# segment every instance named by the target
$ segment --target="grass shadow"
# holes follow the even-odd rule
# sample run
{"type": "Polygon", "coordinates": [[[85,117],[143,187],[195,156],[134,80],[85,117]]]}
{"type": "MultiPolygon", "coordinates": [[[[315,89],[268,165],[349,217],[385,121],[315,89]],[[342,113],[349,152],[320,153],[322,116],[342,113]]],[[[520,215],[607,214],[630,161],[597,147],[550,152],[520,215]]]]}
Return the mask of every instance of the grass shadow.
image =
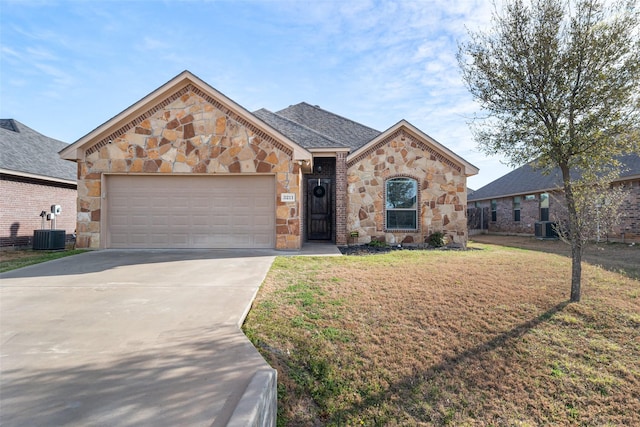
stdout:
{"type": "MultiPolygon", "coordinates": [[[[632,279],[640,280],[640,245],[632,245],[621,243],[604,243],[590,243],[586,245],[583,254],[582,261],[591,265],[597,266],[609,271],[626,276],[632,279]]],[[[541,252],[559,255],[569,258],[571,257],[571,249],[569,245],[559,240],[541,240],[531,237],[493,235],[479,235],[472,238],[473,242],[541,252]]]]}
{"type": "MultiPolygon", "coordinates": [[[[368,395],[362,402],[347,409],[332,414],[332,422],[337,422],[356,416],[367,408],[379,406],[382,402],[389,401],[398,390],[415,390],[417,381],[425,384],[441,376],[454,376],[459,367],[468,362],[480,361],[486,354],[508,345],[550,319],[569,305],[570,301],[566,300],[550,308],[543,313],[530,320],[520,324],[511,329],[496,336],[490,340],[451,356],[445,356],[441,362],[431,366],[425,370],[406,377],[375,394],[368,395]]],[[[425,400],[429,400],[430,396],[427,394],[420,397],[425,400]]]]}

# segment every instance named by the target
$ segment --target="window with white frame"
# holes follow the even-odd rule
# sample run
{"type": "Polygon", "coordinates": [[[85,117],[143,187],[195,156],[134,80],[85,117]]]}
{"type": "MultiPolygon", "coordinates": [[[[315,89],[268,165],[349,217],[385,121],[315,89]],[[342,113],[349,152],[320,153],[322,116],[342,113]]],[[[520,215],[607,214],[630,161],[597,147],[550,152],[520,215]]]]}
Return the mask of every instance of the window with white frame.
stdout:
{"type": "Polygon", "coordinates": [[[386,181],[385,190],[386,228],[390,230],[416,230],[417,228],[418,205],[417,200],[417,181],[413,179],[400,177],[402,178],[393,178],[386,181]]]}

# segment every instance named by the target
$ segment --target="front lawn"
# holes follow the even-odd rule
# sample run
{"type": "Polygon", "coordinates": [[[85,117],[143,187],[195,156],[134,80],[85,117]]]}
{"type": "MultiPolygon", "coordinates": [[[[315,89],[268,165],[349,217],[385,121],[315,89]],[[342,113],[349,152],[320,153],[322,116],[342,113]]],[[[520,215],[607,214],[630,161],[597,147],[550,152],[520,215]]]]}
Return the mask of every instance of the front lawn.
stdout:
{"type": "Polygon", "coordinates": [[[403,251],[367,256],[277,258],[261,289],[244,326],[244,331],[278,373],[279,393],[279,426],[350,425],[497,425],[535,426],[540,425],[640,425],[640,281],[585,263],[583,267],[583,298],[580,304],[568,304],[570,260],[562,255],[475,243],[473,251],[403,251]]]}
{"type": "Polygon", "coordinates": [[[49,250],[40,251],[36,251],[28,249],[22,250],[6,250],[0,251],[0,273],[56,259],[78,254],[87,251],[83,249],[57,250],[53,251],[49,250]]]}

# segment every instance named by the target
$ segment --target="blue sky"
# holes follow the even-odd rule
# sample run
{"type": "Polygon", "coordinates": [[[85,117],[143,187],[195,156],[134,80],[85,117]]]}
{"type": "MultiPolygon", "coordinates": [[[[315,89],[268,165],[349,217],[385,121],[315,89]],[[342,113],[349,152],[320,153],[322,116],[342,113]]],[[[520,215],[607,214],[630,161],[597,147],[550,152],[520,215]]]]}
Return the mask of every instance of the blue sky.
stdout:
{"type": "Polygon", "coordinates": [[[489,0],[362,1],[358,0],[272,1],[64,1],[0,0],[0,118],[14,118],[45,135],[72,143],[186,69],[187,69],[250,111],[265,108],[274,111],[305,101],[382,131],[404,118],[479,168],[480,174],[469,179],[468,185],[475,190],[509,171],[497,158],[488,158],[478,151],[467,124],[477,108],[463,84],[456,62],[457,42],[467,39],[467,29],[487,29],[492,8],[489,0]]]}

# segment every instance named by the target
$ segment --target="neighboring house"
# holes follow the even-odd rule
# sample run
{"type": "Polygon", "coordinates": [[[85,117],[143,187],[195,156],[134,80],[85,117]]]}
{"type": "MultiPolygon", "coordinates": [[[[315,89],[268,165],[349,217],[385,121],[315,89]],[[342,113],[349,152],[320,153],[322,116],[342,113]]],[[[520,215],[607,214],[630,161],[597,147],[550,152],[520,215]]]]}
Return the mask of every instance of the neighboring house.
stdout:
{"type": "Polygon", "coordinates": [[[187,71],[186,71],[60,152],[61,158],[78,162],[78,246],[92,248],[271,248],[287,250],[299,249],[306,241],[327,241],[342,245],[380,240],[393,244],[423,244],[434,231],[444,232],[456,244],[465,245],[467,238],[466,213],[466,178],[479,170],[407,122],[401,121],[382,133],[304,102],[275,113],[264,109],[251,113],[187,71]]]}
{"type": "MultiPolygon", "coordinates": [[[[495,233],[535,235],[536,222],[555,221],[564,214],[564,196],[562,190],[562,178],[560,170],[556,168],[550,174],[544,174],[529,163],[473,192],[468,198],[468,211],[470,232],[481,230],[495,233]]],[[[630,191],[621,208],[623,211],[620,225],[607,237],[612,240],[631,241],[640,241],[640,154],[630,154],[619,158],[622,168],[622,173],[616,182],[624,185],[630,191]]],[[[544,233],[544,229],[539,226],[538,233],[544,233]]]]}
{"type": "MultiPolygon", "coordinates": [[[[77,199],[76,182],[77,169],[75,165],[60,158],[58,152],[69,144],[44,136],[14,119],[0,119],[0,247],[31,245],[34,232],[42,227],[41,211],[51,212],[51,205],[56,204],[62,206],[62,214],[56,218],[56,229],[64,230],[71,237],[76,227],[76,203],[77,199]]],[[[45,221],[45,228],[50,228],[52,224],[45,221]]]]}

